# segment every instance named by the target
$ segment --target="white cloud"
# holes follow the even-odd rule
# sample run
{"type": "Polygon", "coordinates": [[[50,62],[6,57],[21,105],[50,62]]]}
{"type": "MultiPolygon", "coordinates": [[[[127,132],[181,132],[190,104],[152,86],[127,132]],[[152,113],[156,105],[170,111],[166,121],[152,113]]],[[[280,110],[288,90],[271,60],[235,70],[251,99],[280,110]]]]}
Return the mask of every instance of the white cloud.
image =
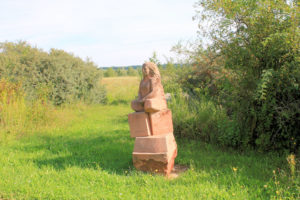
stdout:
{"type": "Polygon", "coordinates": [[[53,48],[63,49],[83,58],[89,57],[100,66],[140,64],[146,59],[151,56],[153,51],[157,51],[160,55],[164,54],[169,55],[169,50],[178,40],[185,39],[189,39],[196,36],[197,24],[192,21],[194,0],[145,0],[141,1],[137,0],[111,0],[109,1],[99,0],[11,0],[1,2],[0,13],[0,41],[7,41],[25,40],[30,42],[30,43],[46,50],[53,48]]]}

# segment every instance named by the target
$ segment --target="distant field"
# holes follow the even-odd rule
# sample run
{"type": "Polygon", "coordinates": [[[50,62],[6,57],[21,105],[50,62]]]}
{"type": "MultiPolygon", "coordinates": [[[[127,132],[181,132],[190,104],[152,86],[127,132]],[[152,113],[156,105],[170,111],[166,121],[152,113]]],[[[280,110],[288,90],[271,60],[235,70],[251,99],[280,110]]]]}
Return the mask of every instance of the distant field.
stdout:
{"type": "Polygon", "coordinates": [[[140,77],[108,77],[102,79],[102,84],[106,85],[107,93],[108,103],[113,104],[124,103],[128,103],[136,97],[138,93],[138,89],[140,80],[140,77]]]}

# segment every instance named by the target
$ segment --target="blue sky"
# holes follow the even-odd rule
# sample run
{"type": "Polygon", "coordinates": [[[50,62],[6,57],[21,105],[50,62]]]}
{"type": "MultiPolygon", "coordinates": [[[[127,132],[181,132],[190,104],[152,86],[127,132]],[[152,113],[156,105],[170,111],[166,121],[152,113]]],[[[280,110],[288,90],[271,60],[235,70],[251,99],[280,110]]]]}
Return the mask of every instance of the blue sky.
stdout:
{"type": "Polygon", "coordinates": [[[63,49],[83,58],[90,57],[98,66],[118,66],[142,64],[146,60],[156,51],[160,59],[164,62],[164,56],[172,56],[170,51],[171,47],[181,40],[188,40],[196,38],[197,26],[197,22],[191,20],[195,13],[193,6],[196,0],[103,0],[0,0],[0,42],[24,40],[31,44],[47,51],[51,48],[63,49]]]}

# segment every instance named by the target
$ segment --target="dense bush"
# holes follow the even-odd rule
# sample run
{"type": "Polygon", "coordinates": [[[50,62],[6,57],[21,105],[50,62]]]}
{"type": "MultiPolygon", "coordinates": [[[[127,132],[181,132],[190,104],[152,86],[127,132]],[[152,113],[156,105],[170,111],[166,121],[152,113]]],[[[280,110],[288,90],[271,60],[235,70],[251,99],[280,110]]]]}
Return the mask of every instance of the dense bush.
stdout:
{"type": "Polygon", "coordinates": [[[97,69],[94,63],[90,61],[85,61],[62,50],[51,49],[49,53],[35,47],[31,46],[25,42],[14,43],[8,42],[4,43],[0,43],[0,78],[4,78],[14,83],[21,83],[28,98],[31,99],[37,99],[39,96],[44,95],[56,105],[59,105],[66,102],[84,101],[94,103],[100,103],[105,101],[105,89],[99,84],[102,76],[101,71],[97,69]]]}
{"type": "MultiPolygon", "coordinates": [[[[253,1],[201,0],[195,5],[199,7],[196,19],[200,20],[199,24],[201,37],[209,38],[210,43],[205,45],[197,44],[195,48],[190,51],[180,48],[177,52],[188,53],[188,62],[191,70],[178,79],[183,92],[187,93],[191,101],[198,101],[200,105],[204,101],[214,102],[214,107],[219,109],[222,115],[227,114],[220,120],[213,120],[218,129],[212,128],[212,136],[217,143],[241,148],[254,147],[264,151],[278,149],[288,149],[292,151],[299,149],[300,137],[300,88],[299,45],[300,41],[299,24],[299,9],[296,1],[285,1],[281,0],[271,1],[266,0],[253,1]]],[[[189,122],[189,115],[183,116],[177,123],[184,127],[188,123],[197,128],[195,117],[200,122],[197,118],[207,111],[205,107],[204,111],[198,110],[189,122]]],[[[193,137],[197,131],[206,126],[206,122],[199,125],[200,128],[190,129],[188,135],[193,137]]],[[[208,119],[214,119],[214,111],[208,119]]],[[[195,104],[188,107],[195,107],[195,104]]]]}

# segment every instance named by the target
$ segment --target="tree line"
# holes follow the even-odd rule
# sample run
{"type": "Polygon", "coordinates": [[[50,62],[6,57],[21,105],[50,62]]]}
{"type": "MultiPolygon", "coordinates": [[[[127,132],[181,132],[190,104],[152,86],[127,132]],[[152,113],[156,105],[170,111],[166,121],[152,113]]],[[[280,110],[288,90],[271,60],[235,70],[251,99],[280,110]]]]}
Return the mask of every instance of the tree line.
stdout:
{"type": "Polygon", "coordinates": [[[124,68],[126,67],[109,67],[105,68],[100,69],[103,71],[104,77],[110,77],[127,76],[139,76],[141,73],[141,67],[137,68],[130,67],[124,68]]]}

